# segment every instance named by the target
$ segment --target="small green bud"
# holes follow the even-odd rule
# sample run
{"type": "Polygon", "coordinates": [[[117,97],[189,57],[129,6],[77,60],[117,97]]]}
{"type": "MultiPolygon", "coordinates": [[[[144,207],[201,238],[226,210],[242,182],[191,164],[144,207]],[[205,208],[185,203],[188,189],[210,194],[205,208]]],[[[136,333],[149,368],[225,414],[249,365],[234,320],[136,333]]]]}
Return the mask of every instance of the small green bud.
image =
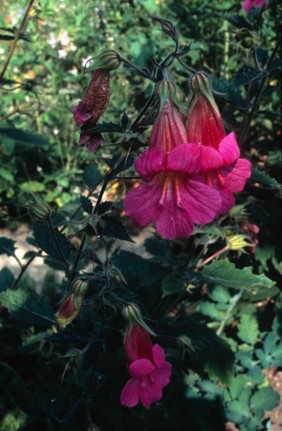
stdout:
{"type": "Polygon", "coordinates": [[[71,284],[70,288],[70,292],[74,294],[75,295],[80,296],[85,294],[88,288],[88,282],[84,280],[80,279],[75,279],[71,284]]]}
{"type": "Polygon", "coordinates": [[[247,239],[245,235],[239,234],[237,235],[232,236],[228,238],[227,239],[227,244],[228,244],[230,249],[235,251],[236,249],[237,251],[239,250],[243,251],[245,247],[252,245],[247,241],[245,240],[247,239]]]}
{"type": "Polygon", "coordinates": [[[129,304],[128,306],[124,307],[123,311],[122,311],[125,318],[128,322],[131,327],[135,321],[136,322],[141,326],[149,333],[152,335],[156,335],[155,334],[144,321],[143,317],[139,308],[136,304],[129,304]]]}
{"type": "Polygon", "coordinates": [[[107,49],[97,56],[90,60],[89,61],[93,60],[94,61],[94,65],[90,68],[90,70],[99,69],[110,71],[118,68],[120,64],[120,58],[119,54],[115,51],[111,49],[107,49]]]}
{"type": "Polygon", "coordinates": [[[26,202],[25,205],[29,212],[31,217],[37,222],[41,222],[47,219],[51,213],[51,210],[48,204],[43,201],[39,196],[33,193],[30,193],[31,197],[31,199],[26,202]]]}
{"type": "Polygon", "coordinates": [[[127,285],[127,283],[123,275],[116,267],[112,266],[109,271],[109,274],[112,279],[118,284],[123,283],[127,285]]]}

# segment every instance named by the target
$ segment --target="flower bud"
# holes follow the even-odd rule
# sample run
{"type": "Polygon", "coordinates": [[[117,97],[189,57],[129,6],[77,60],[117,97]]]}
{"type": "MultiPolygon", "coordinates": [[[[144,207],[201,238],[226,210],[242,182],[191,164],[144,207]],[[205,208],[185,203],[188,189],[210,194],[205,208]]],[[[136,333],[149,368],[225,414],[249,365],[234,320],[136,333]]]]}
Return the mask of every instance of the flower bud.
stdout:
{"type": "Polygon", "coordinates": [[[71,284],[70,288],[70,292],[77,296],[80,296],[85,294],[88,288],[88,282],[84,280],[80,279],[75,279],[71,284]]]}
{"type": "Polygon", "coordinates": [[[244,251],[244,248],[251,245],[250,244],[248,241],[245,240],[247,239],[245,235],[239,234],[237,235],[232,236],[228,238],[227,239],[227,244],[228,244],[230,249],[235,251],[235,250],[239,251],[238,250],[244,251]]]}
{"type": "Polygon", "coordinates": [[[140,310],[138,306],[134,304],[129,304],[128,306],[124,307],[123,311],[122,311],[125,318],[128,322],[129,323],[129,327],[132,328],[134,323],[136,323],[136,322],[142,327],[149,333],[152,335],[156,335],[155,334],[148,326],[145,322],[143,318],[140,310]]]}
{"type": "Polygon", "coordinates": [[[188,141],[192,143],[200,143],[203,145],[218,149],[219,145],[225,134],[221,117],[221,115],[214,99],[211,84],[208,76],[204,72],[200,72],[193,75],[190,81],[190,85],[192,92],[192,96],[188,108],[188,118],[187,133],[188,141]]]}
{"type": "Polygon", "coordinates": [[[55,314],[58,325],[64,328],[74,320],[77,316],[78,315],[82,305],[83,298],[81,295],[77,295],[71,294],[66,297],[64,301],[59,308],[56,314],[55,314]]]}
{"type": "Polygon", "coordinates": [[[123,283],[127,285],[127,283],[123,275],[117,268],[113,266],[113,267],[110,268],[109,274],[112,279],[116,282],[120,284],[121,283],[123,283]]]}
{"type": "Polygon", "coordinates": [[[89,69],[91,70],[100,69],[110,71],[118,68],[120,64],[120,58],[119,54],[115,51],[111,49],[107,49],[97,56],[89,61],[93,60],[94,61],[94,65],[89,69]]]}
{"type": "Polygon", "coordinates": [[[176,91],[176,87],[173,81],[171,81],[167,79],[160,81],[157,85],[157,89],[158,95],[160,99],[160,109],[161,111],[166,102],[168,98],[175,102],[177,98],[176,91]]]}
{"type": "Polygon", "coordinates": [[[51,210],[48,204],[43,201],[40,197],[33,193],[31,193],[32,199],[26,202],[25,205],[28,209],[31,216],[35,221],[40,222],[46,220],[49,216],[51,212],[51,210]]]}

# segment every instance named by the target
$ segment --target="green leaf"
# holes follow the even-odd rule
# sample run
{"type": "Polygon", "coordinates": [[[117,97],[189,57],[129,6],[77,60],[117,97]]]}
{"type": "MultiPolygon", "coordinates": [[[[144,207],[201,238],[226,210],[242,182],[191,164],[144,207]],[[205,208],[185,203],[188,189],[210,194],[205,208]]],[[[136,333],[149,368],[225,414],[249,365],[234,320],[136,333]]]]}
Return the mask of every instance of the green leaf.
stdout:
{"type": "Polygon", "coordinates": [[[135,242],[129,236],[127,231],[120,220],[114,217],[108,216],[109,215],[105,215],[101,217],[100,225],[102,229],[102,234],[111,237],[131,242],[135,242]]]}
{"type": "Polygon", "coordinates": [[[83,174],[83,178],[84,182],[89,189],[91,190],[95,189],[101,179],[101,174],[97,167],[93,164],[86,168],[86,169],[83,174]]]}
{"type": "Polygon", "coordinates": [[[80,199],[81,205],[84,211],[85,211],[89,214],[93,213],[92,212],[93,207],[92,204],[91,200],[86,197],[82,195],[81,194],[80,199]]]}
{"type": "Polygon", "coordinates": [[[9,256],[13,256],[15,253],[15,241],[14,241],[11,239],[4,237],[0,237],[0,254],[6,254],[9,256]]]}
{"type": "Polygon", "coordinates": [[[56,323],[53,309],[50,306],[44,299],[34,292],[30,291],[28,292],[22,289],[18,289],[16,290],[7,290],[3,292],[0,292],[0,302],[9,310],[10,316],[14,319],[26,321],[30,324],[35,324],[45,326],[49,326],[56,323]]]}
{"type": "Polygon", "coordinates": [[[251,179],[253,182],[257,182],[261,184],[263,187],[275,190],[277,190],[280,188],[280,184],[273,178],[269,176],[266,172],[256,167],[252,167],[252,174],[251,179]]]}
{"type": "Polygon", "coordinates": [[[50,229],[48,225],[44,223],[33,224],[33,231],[36,242],[39,247],[49,255],[54,258],[61,260],[60,254],[58,251],[57,244],[58,243],[63,256],[67,260],[70,255],[70,244],[67,240],[66,237],[55,228],[53,230],[55,237],[56,237],[57,243],[56,242],[53,236],[50,231],[50,229]]]}
{"type": "Polygon", "coordinates": [[[24,182],[21,184],[20,185],[20,189],[24,191],[31,192],[40,192],[45,190],[45,185],[43,182],[33,181],[27,181],[29,182],[24,182]]]}
{"type": "Polygon", "coordinates": [[[242,315],[240,322],[238,326],[238,335],[241,340],[249,344],[255,344],[258,338],[259,334],[259,330],[257,320],[254,316],[246,315],[242,315]]]}
{"type": "Polygon", "coordinates": [[[9,181],[13,181],[14,177],[9,171],[3,168],[0,168],[0,177],[1,177],[5,180],[9,181]]]}
{"type": "Polygon", "coordinates": [[[2,135],[17,142],[20,142],[24,144],[31,145],[41,145],[48,144],[48,141],[44,138],[40,136],[27,132],[26,132],[21,129],[6,127],[0,127],[0,135],[2,135]]]}
{"type": "Polygon", "coordinates": [[[104,214],[110,210],[113,204],[114,203],[109,201],[105,201],[101,203],[99,207],[98,212],[99,215],[103,215],[104,214]]]}
{"type": "Polygon", "coordinates": [[[279,293],[278,289],[274,287],[275,283],[263,274],[258,275],[252,273],[252,267],[246,267],[242,269],[237,269],[234,264],[227,259],[215,261],[204,267],[203,271],[195,277],[212,285],[219,285],[223,287],[232,288],[241,290],[241,289],[245,290],[248,298],[255,300],[259,297],[263,296],[264,298],[273,296],[279,293]]]}
{"type": "Polygon", "coordinates": [[[254,31],[254,29],[252,25],[244,18],[238,15],[230,13],[224,13],[219,15],[236,27],[240,29],[246,29],[250,31],[250,32],[254,31]]]}
{"type": "Polygon", "coordinates": [[[225,303],[229,302],[231,297],[229,292],[227,289],[220,286],[216,286],[209,289],[208,294],[209,297],[213,300],[217,302],[225,303]]]}
{"type": "Polygon", "coordinates": [[[235,85],[238,87],[245,85],[255,80],[263,77],[264,75],[259,71],[258,70],[244,64],[243,68],[238,71],[235,78],[235,85]]]}
{"type": "Polygon", "coordinates": [[[8,268],[4,267],[0,272],[0,292],[5,290],[11,287],[13,284],[15,280],[15,278],[11,271],[8,268]]]}
{"type": "Polygon", "coordinates": [[[257,415],[261,417],[259,418],[262,418],[265,411],[269,411],[276,407],[278,405],[280,398],[279,394],[276,392],[270,387],[259,388],[254,394],[251,398],[250,403],[251,409],[255,411],[257,415]]]}
{"type": "Polygon", "coordinates": [[[236,84],[230,83],[230,82],[223,79],[219,79],[214,77],[211,77],[212,87],[215,92],[219,93],[218,96],[219,97],[227,101],[232,105],[236,106],[240,109],[245,109],[246,107],[246,103],[238,90],[237,86],[234,85],[236,84]]]}
{"type": "Polygon", "coordinates": [[[171,273],[164,277],[162,281],[162,296],[163,298],[172,294],[179,293],[183,291],[185,283],[185,279],[184,277],[180,275],[175,273],[171,273]]]}

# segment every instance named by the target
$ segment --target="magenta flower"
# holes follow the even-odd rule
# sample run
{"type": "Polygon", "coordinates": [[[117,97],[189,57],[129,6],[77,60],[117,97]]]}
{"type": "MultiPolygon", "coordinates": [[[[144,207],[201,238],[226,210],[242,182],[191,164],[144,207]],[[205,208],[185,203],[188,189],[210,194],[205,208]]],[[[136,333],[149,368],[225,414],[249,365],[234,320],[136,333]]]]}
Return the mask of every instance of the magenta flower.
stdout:
{"type": "Polygon", "coordinates": [[[82,126],[80,136],[79,145],[85,145],[88,151],[93,152],[100,146],[103,139],[100,133],[87,134],[86,130],[96,126],[97,122],[108,106],[110,95],[110,76],[108,70],[96,69],[94,72],[83,99],[73,109],[73,115],[76,122],[82,126]]]}
{"type": "Polygon", "coordinates": [[[165,360],[164,350],[158,344],[152,345],[150,338],[146,330],[136,322],[131,326],[133,327],[128,326],[125,335],[125,348],[128,359],[130,363],[128,370],[131,377],[123,389],[120,397],[120,401],[123,406],[129,407],[133,407],[137,405],[139,401],[149,410],[152,404],[162,398],[162,389],[169,383],[171,374],[171,364],[165,360]]]}
{"type": "Polygon", "coordinates": [[[235,201],[233,193],[238,192],[243,190],[247,179],[251,174],[249,161],[245,159],[240,158],[240,151],[237,143],[235,134],[233,132],[225,136],[225,134],[220,113],[214,100],[209,79],[204,73],[197,73],[192,77],[191,84],[194,97],[192,98],[188,112],[188,122],[187,131],[188,141],[200,144],[203,152],[201,159],[201,167],[198,179],[212,186],[217,189],[221,196],[222,203],[218,212],[220,214],[225,213],[229,208],[233,206],[235,201]]]}
{"type": "Polygon", "coordinates": [[[254,7],[258,8],[263,6],[266,1],[267,0],[244,0],[243,4],[242,5],[243,9],[248,13],[250,13],[251,12],[253,7],[254,7]]]}
{"type": "Polygon", "coordinates": [[[158,232],[164,239],[187,238],[192,233],[193,223],[204,224],[213,220],[221,206],[221,199],[220,194],[216,189],[205,184],[205,179],[199,177],[204,163],[203,158],[209,157],[209,149],[202,147],[196,143],[188,144],[187,135],[183,116],[169,98],[159,114],[154,124],[149,140],[149,149],[143,152],[135,161],[135,167],[139,174],[145,179],[146,183],[137,188],[130,191],[125,198],[124,205],[126,213],[143,227],[154,221],[158,232]]]}

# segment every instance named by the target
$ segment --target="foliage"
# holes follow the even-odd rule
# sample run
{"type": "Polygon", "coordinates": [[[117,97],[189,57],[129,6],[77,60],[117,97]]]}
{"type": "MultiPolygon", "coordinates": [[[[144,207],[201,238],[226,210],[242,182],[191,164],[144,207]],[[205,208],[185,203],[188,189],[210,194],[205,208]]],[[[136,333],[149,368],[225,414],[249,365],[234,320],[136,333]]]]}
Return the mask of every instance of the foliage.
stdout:
{"type": "MultiPolygon", "coordinates": [[[[207,431],[223,430],[228,420],[242,431],[264,430],[264,413],[278,405],[279,397],[269,384],[264,370],[282,366],[282,322],[279,283],[281,279],[281,246],[277,228],[280,213],[279,192],[281,181],[279,143],[281,119],[279,115],[280,83],[278,52],[280,4],[270,0],[263,9],[255,9],[247,17],[236,0],[217,2],[193,0],[188,2],[111,0],[78,2],[49,0],[8,2],[4,0],[0,19],[1,59],[4,65],[14,42],[15,49],[5,72],[0,75],[0,89],[2,93],[0,136],[0,193],[3,203],[0,208],[3,226],[10,228],[28,222],[32,234],[26,239],[31,248],[20,260],[17,255],[19,246],[13,239],[0,236],[0,254],[16,262],[19,272],[4,266],[0,271],[1,328],[0,428],[4,431],[62,430],[176,430],[207,431]],[[188,94],[188,81],[194,68],[209,73],[226,130],[235,130],[240,142],[242,155],[252,161],[252,175],[244,191],[236,196],[236,205],[209,225],[195,227],[192,236],[185,240],[166,241],[157,236],[152,226],[144,231],[125,216],[122,202],[126,191],[140,182],[133,167],[134,158],[147,143],[148,134],[160,106],[154,90],[162,63],[177,83],[179,93],[188,94]],[[124,319],[121,312],[128,303],[137,303],[147,323],[156,335],[153,340],[163,346],[173,370],[171,382],[165,389],[163,398],[148,411],[140,406],[130,410],[121,406],[118,398],[127,379],[126,360],[123,348],[124,319]],[[79,132],[72,118],[72,109],[82,97],[88,82],[93,57],[105,49],[117,50],[122,58],[119,69],[111,71],[111,98],[106,113],[90,133],[102,133],[104,141],[97,153],[90,153],[78,146],[79,132]],[[87,290],[74,294],[83,299],[81,308],[72,321],[64,327],[58,325],[58,309],[82,283],[87,283],[87,290]],[[47,270],[41,289],[26,273],[38,256],[47,270]],[[250,245],[234,251],[227,243],[230,237],[244,234],[250,245]],[[37,193],[34,206],[25,205],[30,193],[37,193]],[[32,5],[26,22],[23,17],[28,4],[32,5]]],[[[180,102],[187,106],[186,96],[180,102]]]]}

